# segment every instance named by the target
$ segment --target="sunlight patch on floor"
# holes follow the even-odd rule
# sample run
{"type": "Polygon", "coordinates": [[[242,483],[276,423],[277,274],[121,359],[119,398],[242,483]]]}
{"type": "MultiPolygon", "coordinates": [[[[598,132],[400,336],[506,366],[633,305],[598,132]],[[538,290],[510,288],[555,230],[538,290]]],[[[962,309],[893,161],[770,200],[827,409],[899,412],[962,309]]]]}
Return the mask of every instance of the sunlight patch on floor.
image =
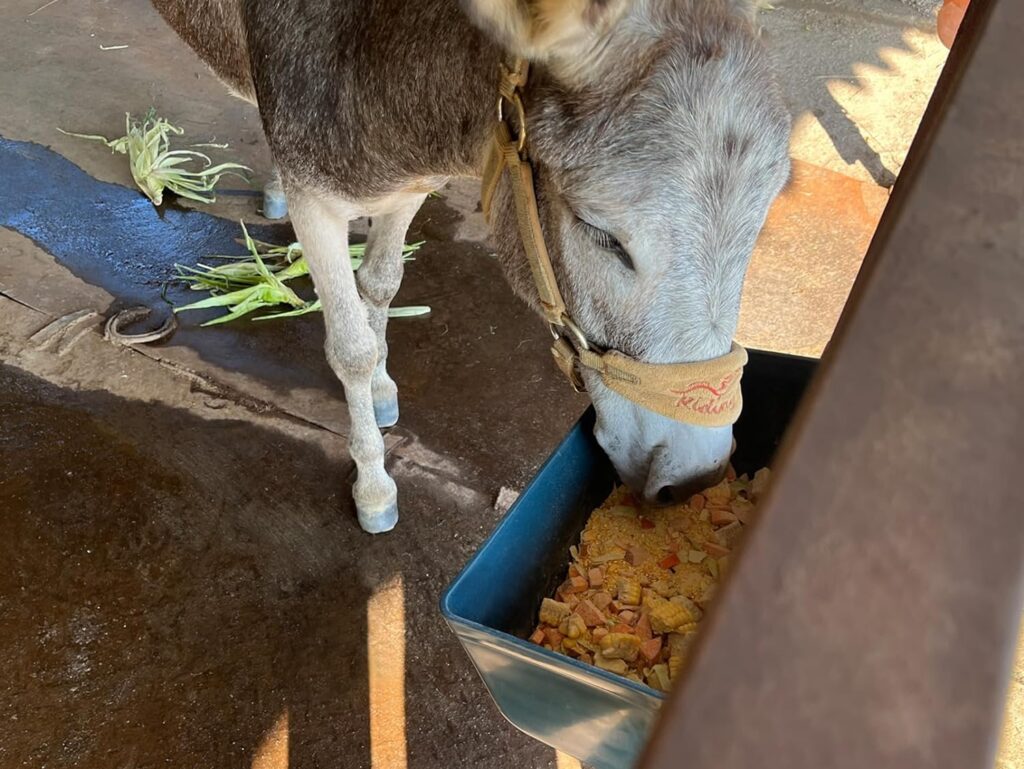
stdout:
{"type": "Polygon", "coordinates": [[[405,769],[407,762],[405,705],[405,640],[404,585],[400,575],[377,587],[367,603],[367,650],[369,682],[370,740],[371,766],[375,769],[405,769]]]}
{"type": "Polygon", "coordinates": [[[289,761],[289,715],[286,708],[281,714],[273,726],[267,731],[253,756],[251,769],[288,769],[289,761]]]}

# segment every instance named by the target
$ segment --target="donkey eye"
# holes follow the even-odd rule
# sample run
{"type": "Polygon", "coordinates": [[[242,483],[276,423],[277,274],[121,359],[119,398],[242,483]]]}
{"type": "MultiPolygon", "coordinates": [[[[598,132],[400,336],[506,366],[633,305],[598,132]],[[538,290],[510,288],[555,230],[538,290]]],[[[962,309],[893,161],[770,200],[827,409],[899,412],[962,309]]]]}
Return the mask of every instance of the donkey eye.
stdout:
{"type": "Polygon", "coordinates": [[[611,234],[589,223],[582,219],[578,219],[580,223],[587,231],[589,235],[599,247],[615,255],[626,268],[635,272],[635,266],[628,252],[622,244],[611,234]]]}

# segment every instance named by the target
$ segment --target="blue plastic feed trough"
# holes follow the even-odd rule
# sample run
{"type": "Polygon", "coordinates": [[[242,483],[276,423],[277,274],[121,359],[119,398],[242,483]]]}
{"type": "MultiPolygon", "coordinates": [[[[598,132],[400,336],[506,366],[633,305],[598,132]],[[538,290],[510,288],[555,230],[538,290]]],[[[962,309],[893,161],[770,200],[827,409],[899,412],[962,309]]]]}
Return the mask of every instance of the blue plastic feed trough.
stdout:
{"type": "MultiPolygon", "coordinates": [[[[443,614],[474,663],[501,713],[521,731],[598,769],[626,769],[634,764],[665,695],[648,687],[547,650],[525,640],[535,627],[539,605],[566,576],[569,546],[576,543],[590,512],[599,505],[618,481],[610,463],[592,436],[594,413],[589,409],[550,457],[498,527],[445,592],[441,604],[443,614]]],[[[734,430],[738,446],[733,462],[738,472],[752,472],[769,463],[816,364],[814,360],[753,351],[743,379],[745,408],[734,430]]]]}

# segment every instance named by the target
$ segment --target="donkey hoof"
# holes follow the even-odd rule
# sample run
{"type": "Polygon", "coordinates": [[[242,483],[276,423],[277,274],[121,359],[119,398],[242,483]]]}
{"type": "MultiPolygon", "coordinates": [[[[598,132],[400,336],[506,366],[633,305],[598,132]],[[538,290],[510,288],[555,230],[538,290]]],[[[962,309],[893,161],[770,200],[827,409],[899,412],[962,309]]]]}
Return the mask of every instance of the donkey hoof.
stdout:
{"type": "Polygon", "coordinates": [[[287,202],[284,194],[279,185],[268,185],[264,188],[263,209],[263,216],[268,219],[275,220],[284,218],[288,212],[287,202]]]}
{"type": "Polygon", "coordinates": [[[397,397],[389,400],[374,401],[373,406],[376,423],[379,428],[386,428],[393,427],[399,420],[399,406],[397,397]]]}
{"type": "Polygon", "coordinates": [[[397,500],[393,500],[383,507],[368,508],[356,503],[357,514],[359,523],[362,529],[368,533],[375,534],[387,532],[393,529],[397,523],[399,516],[397,500]]]}

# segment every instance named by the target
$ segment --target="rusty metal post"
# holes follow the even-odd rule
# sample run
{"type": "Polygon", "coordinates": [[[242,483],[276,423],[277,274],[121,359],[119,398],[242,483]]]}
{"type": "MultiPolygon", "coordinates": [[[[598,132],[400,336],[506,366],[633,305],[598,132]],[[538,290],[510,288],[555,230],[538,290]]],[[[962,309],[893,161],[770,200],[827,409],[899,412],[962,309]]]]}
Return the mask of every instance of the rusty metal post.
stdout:
{"type": "Polygon", "coordinates": [[[1024,566],[1024,24],[1022,0],[974,0],[834,338],[778,459],[776,483],[703,635],[687,679],[667,704],[641,765],[646,769],[784,769],[980,769],[993,763],[1021,609],[1024,566]]]}

